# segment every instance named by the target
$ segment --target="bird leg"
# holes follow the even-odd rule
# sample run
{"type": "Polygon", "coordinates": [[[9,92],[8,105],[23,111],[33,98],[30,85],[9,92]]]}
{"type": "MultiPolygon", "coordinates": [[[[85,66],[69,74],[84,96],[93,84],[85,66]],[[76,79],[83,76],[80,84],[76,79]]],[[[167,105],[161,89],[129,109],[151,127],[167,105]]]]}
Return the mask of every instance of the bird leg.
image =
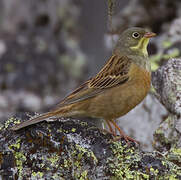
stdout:
{"type": "MultiPolygon", "coordinates": [[[[128,136],[120,128],[113,120],[109,122],[108,120],[106,122],[109,122],[109,125],[110,125],[110,122],[111,122],[114,126],[118,130],[121,137],[118,138],[115,138],[115,140],[119,140],[120,138],[124,138],[129,145],[129,141],[131,141],[138,144],[140,144],[139,142],[128,136]]],[[[114,133],[116,135],[115,132],[114,133]]],[[[111,127],[112,128],[112,127],[111,127]]]]}
{"type": "Polygon", "coordinates": [[[114,131],[109,121],[110,120],[106,120],[106,122],[109,128],[110,132],[108,133],[110,133],[114,136],[116,136],[116,131],[114,131]]]}

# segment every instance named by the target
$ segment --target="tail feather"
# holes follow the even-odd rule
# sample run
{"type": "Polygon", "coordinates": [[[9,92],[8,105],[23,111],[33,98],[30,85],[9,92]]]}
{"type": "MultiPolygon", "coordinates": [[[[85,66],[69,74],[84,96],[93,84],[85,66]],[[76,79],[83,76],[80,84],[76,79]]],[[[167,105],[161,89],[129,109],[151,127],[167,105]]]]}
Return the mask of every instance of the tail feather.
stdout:
{"type": "Polygon", "coordinates": [[[37,117],[33,118],[21,123],[16,125],[11,128],[11,130],[16,131],[27,126],[41,122],[49,118],[49,117],[53,117],[53,114],[50,112],[43,114],[37,117]]]}

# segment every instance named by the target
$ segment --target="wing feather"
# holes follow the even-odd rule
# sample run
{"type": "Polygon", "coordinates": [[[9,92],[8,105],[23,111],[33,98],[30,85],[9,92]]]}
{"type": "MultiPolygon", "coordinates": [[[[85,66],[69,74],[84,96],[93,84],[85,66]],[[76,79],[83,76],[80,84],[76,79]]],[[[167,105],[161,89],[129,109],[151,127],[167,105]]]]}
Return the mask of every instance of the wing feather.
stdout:
{"type": "Polygon", "coordinates": [[[58,105],[58,107],[71,104],[82,101],[89,98],[96,96],[98,94],[102,93],[109,88],[115,87],[115,86],[123,84],[129,79],[129,75],[128,75],[131,64],[131,60],[125,56],[123,56],[113,55],[102,69],[96,76],[90,79],[83,84],[69,95],[58,105]]]}
{"type": "Polygon", "coordinates": [[[89,83],[89,87],[92,88],[99,88],[104,89],[108,88],[113,87],[128,79],[128,74],[131,63],[130,59],[129,59],[125,56],[120,57],[116,55],[115,55],[111,57],[111,58],[101,71],[98,73],[96,77],[92,79],[89,83]]]}

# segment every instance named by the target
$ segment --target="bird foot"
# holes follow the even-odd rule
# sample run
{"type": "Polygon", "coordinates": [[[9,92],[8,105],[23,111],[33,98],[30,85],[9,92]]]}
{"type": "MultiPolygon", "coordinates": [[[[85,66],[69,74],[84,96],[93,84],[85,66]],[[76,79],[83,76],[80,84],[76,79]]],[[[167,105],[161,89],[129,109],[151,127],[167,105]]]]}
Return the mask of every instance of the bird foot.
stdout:
{"type": "Polygon", "coordinates": [[[114,139],[114,141],[118,141],[123,138],[127,143],[129,145],[130,145],[130,141],[136,144],[140,145],[140,142],[124,134],[123,136],[121,133],[121,136],[116,136],[114,139]]]}
{"type": "Polygon", "coordinates": [[[124,133],[123,132],[119,134],[121,135],[119,136],[114,132],[115,131],[111,132],[105,129],[101,129],[102,131],[110,134],[114,137],[113,139],[114,141],[118,141],[123,138],[127,143],[129,145],[130,145],[130,141],[136,144],[140,145],[140,142],[128,136],[124,133]]]}
{"type": "MultiPolygon", "coordinates": [[[[117,141],[121,139],[122,138],[126,141],[128,145],[130,145],[130,141],[135,143],[136,144],[141,144],[139,142],[130,137],[126,135],[114,121],[112,121],[110,122],[114,125],[115,129],[117,129],[120,135],[120,136],[117,137],[116,132],[117,131],[113,131],[111,127],[110,130],[112,134],[115,138],[114,137],[114,141],[117,141]]],[[[109,124],[109,121],[108,122],[109,124]]]]}

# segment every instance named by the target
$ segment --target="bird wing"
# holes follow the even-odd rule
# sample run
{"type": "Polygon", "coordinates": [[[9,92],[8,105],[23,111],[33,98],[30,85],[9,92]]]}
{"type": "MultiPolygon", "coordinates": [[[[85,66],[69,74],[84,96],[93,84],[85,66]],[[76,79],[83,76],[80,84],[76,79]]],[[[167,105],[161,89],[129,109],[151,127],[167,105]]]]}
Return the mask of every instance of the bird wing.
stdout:
{"type": "Polygon", "coordinates": [[[82,101],[95,96],[98,94],[102,93],[109,88],[115,87],[115,86],[123,84],[128,81],[129,77],[128,73],[131,65],[131,61],[128,57],[124,56],[112,55],[111,57],[105,65],[97,75],[87,81],[69,95],[58,105],[57,104],[58,107],[71,104],[82,101]]]}

